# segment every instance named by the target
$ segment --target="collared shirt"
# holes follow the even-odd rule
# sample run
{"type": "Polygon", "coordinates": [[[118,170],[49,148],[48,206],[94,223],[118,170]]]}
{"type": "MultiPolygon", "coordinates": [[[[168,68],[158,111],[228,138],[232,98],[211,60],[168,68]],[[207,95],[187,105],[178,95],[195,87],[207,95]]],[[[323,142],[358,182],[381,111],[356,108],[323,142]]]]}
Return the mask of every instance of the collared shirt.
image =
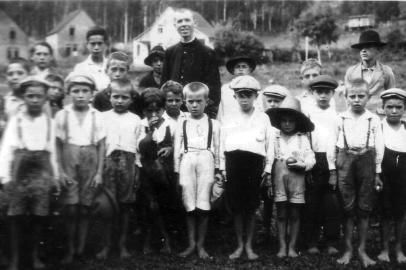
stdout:
{"type": "Polygon", "coordinates": [[[101,114],[103,119],[106,132],[106,156],[108,156],[115,150],[120,150],[129,152],[136,153],[137,139],[139,135],[140,130],[141,126],[141,119],[136,115],[130,112],[120,114],[115,112],[114,110],[104,112],[101,114]]]}
{"type": "Polygon", "coordinates": [[[20,111],[22,107],[24,107],[24,100],[16,96],[11,93],[9,93],[4,96],[4,111],[7,119],[9,119],[20,111]]]}
{"type": "Polygon", "coordinates": [[[91,58],[91,54],[87,59],[82,62],[77,64],[74,68],[74,72],[79,72],[90,73],[94,78],[96,85],[96,91],[100,91],[108,87],[110,80],[106,72],[107,61],[104,57],[102,63],[95,63],[91,58]]]}
{"type": "Polygon", "coordinates": [[[43,70],[41,70],[36,66],[34,66],[31,71],[30,74],[42,79],[45,79],[47,75],[48,75],[52,72],[50,72],[50,68],[47,68],[43,70]]]}
{"type": "Polygon", "coordinates": [[[370,67],[366,67],[361,63],[362,76],[365,81],[369,84],[370,84],[372,80],[372,76],[374,71],[376,68],[376,63],[374,66],[370,67]]]}
{"type": "Polygon", "coordinates": [[[406,152],[406,129],[404,124],[402,123],[399,128],[400,129],[395,129],[390,125],[388,123],[385,118],[382,121],[382,125],[384,141],[386,147],[394,151],[401,152],[406,152]]]}
{"type": "Polygon", "coordinates": [[[50,152],[50,160],[55,179],[59,177],[56,160],[55,139],[55,129],[53,120],[48,117],[45,113],[43,113],[37,117],[31,117],[25,112],[22,111],[11,118],[6,128],[2,143],[0,154],[0,178],[3,179],[2,184],[11,181],[12,177],[11,173],[12,169],[11,168],[14,157],[14,150],[19,149],[26,149],[31,151],[44,150],[50,152]]]}
{"type": "MultiPolygon", "coordinates": [[[[188,144],[188,151],[192,152],[197,151],[207,150],[208,144],[208,135],[209,128],[208,117],[206,114],[200,119],[194,119],[190,117],[182,119],[178,124],[175,132],[174,149],[174,158],[175,172],[179,172],[180,164],[181,159],[185,149],[184,142],[183,124],[186,120],[186,132],[188,144]]],[[[212,122],[212,138],[210,148],[209,150],[213,153],[214,158],[215,168],[219,168],[220,158],[219,152],[220,150],[220,126],[219,122],[215,120],[211,120],[212,122]]]]}
{"type": "Polygon", "coordinates": [[[344,139],[344,130],[347,143],[349,148],[365,148],[368,140],[368,147],[374,148],[376,153],[375,161],[376,165],[376,173],[381,173],[381,163],[383,158],[384,148],[384,143],[382,131],[381,122],[377,115],[373,114],[367,110],[361,115],[357,118],[355,118],[350,109],[340,114],[339,113],[337,122],[339,123],[338,132],[338,137],[336,145],[339,148],[345,148],[344,139]],[[368,132],[368,124],[370,120],[370,132],[368,132]],[[369,133],[369,140],[367,137],[369,133]]]}
{"type": "Polygon", "coordinates": [[[106,134],[104,125],[102,117],[102,114],[91,106],[89,108],[81,124],[80,123],[72,104],[70,105],[66,105],[64,109],[58,112],[55,117],[56,127],[56,136],[64,142],[76,145],[83,146],[90,145],[96,143],[105,138],[106,134]]]}
{"type": "MultiPolygon", "coordinates": [[[[295,97],[300,101],[303,110],[306,107],[318,106],[316,100],[312,94],[307,90],[302,90],[304,91],[300,94],[295,97]]],[[[336,111],[336,102],[333,95],[333,98],[331,99],[329,104],[331,109],[335,111],[336,111]]]]}
{"type": "Polygon", "coordinates": [[[271,125],[269,118],[265,113],[255,110],[250,116],[240,111],[231,119],[223,124],[220,134],[221,134],[220,145],[220,169],[225,170],[225,157],[224,152],[228,152],[236,150],[248,151],[265,157],[266,163],[264,171],[270,173],[272,168],[271,160],[269,158],[273,159],[273,154],[268,150],[273,148],[273,142],[272,140],[275,129],[271,125]]]}
{"type": "Polygon", "coordinates": [[[180,111],[180,113],[177,119],[174,118],[168,115],[166,111],[165,111],[162,117],[164,119],[169,123],[171,130],[172,131],[176,132],[176,129],[179,122],[183,122],[183,120],[189,117],[189,113],[187,112],[180,111]]]}

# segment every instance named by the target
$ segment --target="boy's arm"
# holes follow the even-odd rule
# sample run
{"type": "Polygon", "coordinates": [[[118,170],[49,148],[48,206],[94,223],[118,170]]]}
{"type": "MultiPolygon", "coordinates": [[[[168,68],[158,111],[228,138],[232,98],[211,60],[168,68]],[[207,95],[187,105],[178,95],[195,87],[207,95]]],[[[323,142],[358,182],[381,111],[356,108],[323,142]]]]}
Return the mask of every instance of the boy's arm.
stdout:
{"type": "Polygon", "coordinates": [[[374,122],[375,138],[375,150],[376,154],[375,158],[376,168],[376,173],[379,174],[381,173],[381,164],[383,159],[384,151],[384,141],[383,134],[380,122],[378,118],[379,117],[377,117],[373,119],[375,123],[374,122]]]}
{"type": "Polygon", "coordinates": [[[305,136],[303,136],[303,145],[304,157],[305,171],[310,171],[314,166],[316,162],[315,157],[315,155],[312,149],[311,148],[310,143],[307,137],[305,136]]]}
{"type": "Polygon", "coordinates": [[[183,142],[183,131],[182,129],[183,121],[181,121],[177,124],[174,136],[174,169],[175,173],[179,173],[180,163],[181,153],[181,149],[183,142]]]}
{"type": "Polygon", "coordinates": [[[274,163],[275,155],[275,131],[276,131],[269,123],[269,126],[267,126],[266,135],[266,139],[265,143],[266,151],[265,163],[263,179],[263,185],[268,187],[272,187],[272,180],[271,176],[273,163],[274,163]]]}
{"type": "Polygon", "coordinates": [[[392,70],[389,66],[385,66],[387,67],[386,74],[388,75],[388,79],[386,83],[385,88],[386,89],[394,88],[396,84],[395,78],[394,74],[392,70]]]}
{"type": "Polygon", "coordinates": [[[0,155],[0,184],[6,184],[12,180],[11,169],[12,162],[13,158],[13,152],[17,147],[17,143],[16,141],[17,137],[16,128],[17,130],[16,121],[16,117],[12,117],[6,127],[1,146],[0,155]]]}
{"type": "Polygon", "coordinates": [[[106,149],[105,142],[105,138],[102,139],[97,142],[97,160],[98,158],[97,166],[97,170],[95,176],[93,177],[92,186],[97,187],[101,184],[102,184],[102,177],[104,162],[105,155],[106,149]]]}
{"type": "Polygon", "coordinates": [[[219,167],[220,171],[224,171],[225,173],[225,153],[224,155],[225,149],[225,142],[227,135],[226,129],[223,127],[221,127],[220,130],[220,137],[219,154],[219,167]]]}
{"type": "MultiPolygon", "coordinates": [[[[50,151],[50,160],[52,168],[54,180],[56,180],[58,181],[60,177],[57,160],[56,144],[55,133],[55,124],[53,120],[52,122],[51,136],[50,151]]],[[[57,185],[58,185],[58,183],[54,183],[57,185]]]]}
{"type": "Polygon", "coordinates": [[[213,120],[213,147],[214,153],[213,151],[214,157],[214,161],[215,169],[219,170],[220,168],[220,133],[221,133],[220,129],[220,125],[218,121],[213,120]]]}

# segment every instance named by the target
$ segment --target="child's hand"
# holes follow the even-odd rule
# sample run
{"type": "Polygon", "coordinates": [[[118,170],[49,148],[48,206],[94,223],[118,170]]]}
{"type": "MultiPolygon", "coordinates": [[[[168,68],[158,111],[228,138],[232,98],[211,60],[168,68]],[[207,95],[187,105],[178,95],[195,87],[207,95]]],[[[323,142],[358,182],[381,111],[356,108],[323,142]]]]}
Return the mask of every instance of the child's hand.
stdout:
{"type": "Polygon", "coordinates": [[[165,147],[160,149],[157,154],[158,154],[159,157],[166,158],[170,156],[172,152],[172,147],[168,146],[170,147],[165,147]]]}
{"type": "Polygon", "coordinates": [[[61,171],[59,180],[60,186],[65,187],[67,187],[73,184],[74,183],[63,171],[62,173],[61,171]]]}
{"type": "Polygon", "coordinates": [[[140,170],[137,165],[135,165],[135,169],[134,182],[134,190],[138,190],[138,189],[140,186],[140,170]]]}
{"type": "Polygon", "coordinates": [[[91,184],[91,187],[96,188],[98,188],[102,183],[102,178],[100,173],[97,173],[94,177],[91,184]]]}
{"type": "Polygon", "coordinates": [[[375,174],[375,187],[376,191],[380,192],[382,190],[383,184],[383,183],[380,177],[380,174],[375,174]]]}
{"type": "Polygon", "coordinates": [[[226,172],[225,170],[221,170],[220,172],[223,178],[223,181],[226,182],[227,181],[227,177],[226,172]]]}
{"type": "Polygon", "coordinates": [[[148,120],[149,127],[152,129],[153,128],[157,126],[159,122],[159,117],[155,116],[154,116],[149,119],[148,120]]]}
{"type": "Polygon", "coordinates": [[[61,191],[61,189],[60,180],[57,178],[53,178],[52,185],[52,194],[56,196],[60,196],[59,195],[61,191]]]}
{"type": "Polygon", "coordinates": [[[287,164],[288,169],[297,170],[305,170],[306,166],[304,162],[302,161],[296,161],[295,163],[291,163],[287,164]]]}
{"type": "Polygon", "coordinates": [[[271,182],[271,174],[267,172],[263,172],[261,178],[262,176],[262,181],[260,186],[262,187],[269,186],[269,185],[271,182]]]}
{"type": "Polygon", "coordinates": [[[274,196],[273,187],[272,186],[268,186],[267,189],[267,194],[268,198],[272,198],[274,196]]]}

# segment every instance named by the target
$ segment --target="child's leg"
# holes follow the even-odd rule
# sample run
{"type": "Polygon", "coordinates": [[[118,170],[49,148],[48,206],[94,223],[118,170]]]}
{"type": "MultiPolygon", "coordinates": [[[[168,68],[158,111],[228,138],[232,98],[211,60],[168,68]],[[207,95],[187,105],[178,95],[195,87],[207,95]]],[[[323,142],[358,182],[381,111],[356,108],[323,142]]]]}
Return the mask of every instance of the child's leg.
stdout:
{"type": "Polygon", "coordinates": [[[245,249],[249,260],[254,260],[258,258],[258,256],[257,254],[253,252],[252,245],[252,240],[254,235],[255,225],[255,213],[248,213],[245,218],[246,218],[246,238],[245,249]]]}
{"type": "Polygon", "coordinates": [[[191,253],[195,251],[196,247],[195,235],[196,233],[195,229],[196,227],[196,220],[195,215],[196,215],[195,211],[191,211],[186,213],[186,219],[188,235],[189,246],[182,252],[178,255],[181,257],[186,257],[190,255],[191,253]]]}
{"type": "Polygon", "coordinates": [[[365,268],[366,267],[376,264],[376,262],[371,259],[366,253],[365,246],[366,246],[367,236],[369,224],[369,213],[360,213],[359,216],[358,230],[359,234],[359,239],[360,243],[358,248],[358,252],[361,262],[365,268]]]}
{"type": "Polygon", "coordinates": [[[349,263],[351,259],[353,254],[352,241],[352,237],[354,226],[354,218],[353,214],[349,213],[347,213],[344,226],[344,242],[345,248],[343,256],[337,260],[337,263],[341,264],[345,264],[345,265],[349,263]]]}
{"type": "Polygon", "coordinates": [[[198,228],[197,243],[196,245],[199,258],[203,259],[207,259],[211,256],[207,253],[204,247],[204,243],[206,235],[209,217],[209,213],[208,211],[198,210],[197,214],[198,222],[198,228]]]}
{"type": "Polygon", "coordinates": [[[10,242],[10,262],[8,270],[16,270],[18,269],[19,259],[19,240],[21,228],[21,217],[14,216],[10,217],[9,216],[10,242]]]}
{"type": "Polygon", "coordinates": [[[398,263],[406,263],[406,257],[403,252],[402,249],[402,239],[405,227],[405,214],[402,214],[400,217],[396,218],[395,223],[395,233],[396,241],[395,245],[396,259],[398,263]]]}
{"type": "Polygon", "coordinates": [[[279,258],[286,257],[287,255],[287,246],[286,242],[287,226],[287,202],[278,202],[276,203],[277,215],[277,223],[278,231],[279,245],[280,247],[278,252],[277,255],[279,258]]]}
{"type": "Polygon", "coordinates": [[[120,225],[119,232],[120,230],[119,242],[118,244],[120,252],[120,257],[123,258],[121,259],[130,257],[130,253],[128,251],[126,247],[127,239],[128,227],[129,219],[130,205],[128,204],[121,204],[120,211],[120,220],[119,227],[120,225]]]}
{"type": "Polygon", "coordinates": [[[288,256],[291,257],[298,257],[298,253],[296,251],[296,244],[299,232],[300,226],[300,211],[301,205],[299,204],[291,203],[289,204],[290,212],[289,214],[290,238],[288,250],[288,256]]]}
{"type": "Polygon", "coordinates": [[[62,263],[67,264],[72,263],[75,252],[75,241],[77,224],[78,206],[79,205],[66,205],[65,208],[66,208],[64,212],[66,219],[65,219],[67,234],[67,241],[68,251],[63,260],[62,263]]]}
{"type": "Polygon", "coordinates": [[[45,264],[39,259],[39,243],[41,238],[40,237],[42,227],[43,217],[35,216],[34,216],[32,220],[32,246],[33,244],[32,255],[33,265],[34,269],[41,269],[45,268],[45,264]]]}
{"type": "Polygon", "coordinates": [[[270,231],[271,223],[273,208],[273,198],[269,198],[267,192],[268,188],[267,187],[262,189],[263,205],[263,211],[262,215],[263,221],[263,225],[266,232],[266,237],[269,237],[270,235],[270,231]]]}
{"type": "Polygon", "coordinates": [[[240,258],[242,254],[244,246],[243,237],[243,221],[242,214],[234,214],[233,218],[234,220],[234,225],[237,238],[237,242],[238,244],[237,248],[229,257],[229,259],[233,260],[234,259],[240,258]]]}
{"type": "Polygon", "coordinates": [[[377,256],[378,260],[383,261],[389,262],[390,261],[389,252],[390,231],[390,219],[385,215],[387,214],[382,214],[381,225],[381,242],[382,248],[381,253],[377,256]]]}
{"type": "Polygon", "coordinates": [[[103,229],[102,227],[103,235],[103,247],[101,251],[96,254],[96,258],[100,260],[108,259],[107,258],[110,251],[111,245],[111,240],[113,225],[113,220],[108,218],[105,219],[103,219],[103,229]]]}
{"type": "Polygon", "coordinates": [[[79,208],[78,232],[78,240],[77,255],[81,256],[84,252],[88,230],[89,222],[89,208],[88,206],[80,205],[79,208]]]}

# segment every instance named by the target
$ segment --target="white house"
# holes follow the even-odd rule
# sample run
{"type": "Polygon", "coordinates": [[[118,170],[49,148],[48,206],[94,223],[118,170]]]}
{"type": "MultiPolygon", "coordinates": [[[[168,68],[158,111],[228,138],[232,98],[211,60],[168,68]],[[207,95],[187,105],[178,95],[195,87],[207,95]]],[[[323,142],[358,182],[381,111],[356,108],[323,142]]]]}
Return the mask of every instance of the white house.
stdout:
{"type": "MultiPolygon", "coordinates": [[[[144,65],[144,60],[148,55],[150,50],[155,46],[160,45],[164,47],[165,49],[175,44],[180,41],[180,37],[174,25],[174,21],[175,9],[169,6],[158,18],[153,24],[142,33],[133,39],[133,64],[136,66],[140,66],[144,65]]],[[[214,27],[206,20],[199,13],[192,11],[196,22],[195,34],[197,38],[203,41],[208,47],[213,47],[212,40],[214,36],[214,27]]]]}

